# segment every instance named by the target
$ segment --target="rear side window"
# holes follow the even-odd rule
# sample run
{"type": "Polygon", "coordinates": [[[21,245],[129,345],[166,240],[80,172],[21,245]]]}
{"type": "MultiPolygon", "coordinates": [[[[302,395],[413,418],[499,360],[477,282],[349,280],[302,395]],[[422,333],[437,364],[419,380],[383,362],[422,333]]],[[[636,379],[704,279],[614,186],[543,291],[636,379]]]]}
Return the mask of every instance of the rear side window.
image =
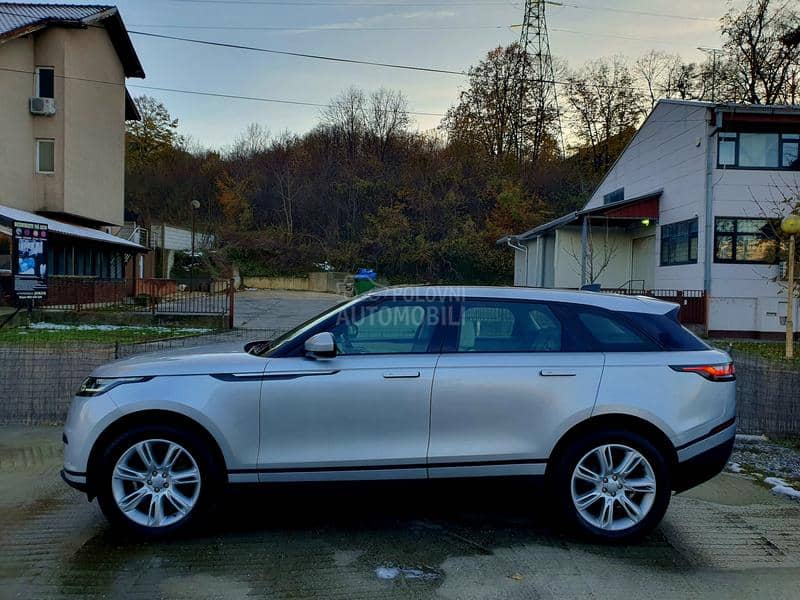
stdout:
{"type": "Polygon", "coordinates": [[[612,314],[607,312],[578,307],[574,309],[578,321],[590,339],[590,347],[597,351],[610,352],[631,352],[652,351],[661,349],[652,340],[612,314]]]}
{"type": "Polygon", "coordinates": [[[557,352],[562,350],[562,328],[560,322],[547,305],[533,302],[520,302],[471,300],[464,302],[459,328],[456,348],[456,352],[557,352]]]}
{"type": "Polygon", "coordinates": [[[681,325],[677,319],[678,308],[669,313],[661,315],[657,315],[641,313],[626,313],[627,317],[640,329],[646,333],[667,350],[684,351],[706,350],[710,348],[701,340],[681,325]]]}

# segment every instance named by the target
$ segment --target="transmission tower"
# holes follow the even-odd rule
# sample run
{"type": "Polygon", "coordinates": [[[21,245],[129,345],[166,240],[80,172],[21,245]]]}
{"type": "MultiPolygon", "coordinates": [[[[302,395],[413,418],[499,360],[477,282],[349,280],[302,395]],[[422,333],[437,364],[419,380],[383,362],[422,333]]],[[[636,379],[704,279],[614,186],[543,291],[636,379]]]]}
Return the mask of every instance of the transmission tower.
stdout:
{"type": "Polygon", "coordinates": [[[521,49],[520,90],[521,97],[518,113],[517,133],[518,155],[523,155],[523,130],[527,125],[525,117],[525,99],[528,84],[534,85],[536,90],[535,99],[533,131],[533,157],[539,158],[544,140],[547,133],[547,124],[551,114],[555,119],[559,146],[559,150],[563,155],[565,151],[556,85],[546,21],[545,5],[560,5],[562,3],[548,0],[525,0],[524,15],[519,45],[521,49]],[[532,74],[527,72],[528,62],[525,58],[530,54],[532,74]]]}

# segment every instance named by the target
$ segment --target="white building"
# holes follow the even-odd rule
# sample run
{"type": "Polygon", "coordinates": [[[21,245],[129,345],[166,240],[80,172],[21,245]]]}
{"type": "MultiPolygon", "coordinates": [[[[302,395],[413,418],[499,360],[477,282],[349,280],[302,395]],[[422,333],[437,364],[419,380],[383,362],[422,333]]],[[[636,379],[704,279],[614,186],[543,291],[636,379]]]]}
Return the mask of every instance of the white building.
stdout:
{"type": "Polygon", "coordinates": [[[682,301],[686,322],[704,325],[711,335],[741,335],[771,337],[785,330],[786,288],[780,281],[782,271],[775,236],[777,218],[790,212],[787,196],[800,201],[800,106],[757,106],[671,100],[663,100],[658,103],[582,209],[526,232],[497,241],[515,249],[514,283],[519,286],[576,288],[588,284],[599,284],[603,289],[640,292],[682,301]]]}

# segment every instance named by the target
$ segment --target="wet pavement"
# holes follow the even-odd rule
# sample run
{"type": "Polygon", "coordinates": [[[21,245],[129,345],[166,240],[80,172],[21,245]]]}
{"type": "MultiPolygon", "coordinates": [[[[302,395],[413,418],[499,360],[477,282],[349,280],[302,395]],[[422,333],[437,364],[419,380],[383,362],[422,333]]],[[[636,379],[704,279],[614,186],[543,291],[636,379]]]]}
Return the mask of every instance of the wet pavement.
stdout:
{"type": "Polygon", "coordinates": [[[674,497],[663,526],[639,544],[623,546],[590,545],[556,529],[539,489],[490,480],[466,484],[453,482],[290,486],[232,491],[215,517],[191,535],[167,542],[146,543],[126,539],[110,529],[96,505],[59,481],[60,429],[54,428],[0,427],[0,598],[408,598],[607,598],[746,597],[796,598],[800,583],[800,505],[774,496],[741,475],[725,474],[687,494],[674,497]]]}

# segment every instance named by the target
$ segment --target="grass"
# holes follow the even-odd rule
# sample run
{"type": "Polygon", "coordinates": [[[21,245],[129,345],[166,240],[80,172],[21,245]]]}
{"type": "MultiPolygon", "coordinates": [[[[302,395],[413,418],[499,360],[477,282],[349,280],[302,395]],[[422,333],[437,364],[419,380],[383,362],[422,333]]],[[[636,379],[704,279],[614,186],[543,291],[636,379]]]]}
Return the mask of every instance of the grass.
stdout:
{"type": "Polygon", "coordinates": [[[794,343],[794,358],[790,360],[786,359],[784,355],[785,349],[785,342],[759,341],[729,340],[712,340],[712,343],[719,348],[726,349],[729,347],[736,351],[773,361],[800,367],[800,344],[794,343]]]}
{"type": "Polygon", "coordinates": [[[33,327],[0,328],[0,344],[21,345],[71,343],[79,342],[94,343],[133,343],[199,335],[212,332],[208,329],[179,327],[118,326],[96,325],[61,325],[45,324],[46,328],[42,326],[35,323],[33,327]]]}

